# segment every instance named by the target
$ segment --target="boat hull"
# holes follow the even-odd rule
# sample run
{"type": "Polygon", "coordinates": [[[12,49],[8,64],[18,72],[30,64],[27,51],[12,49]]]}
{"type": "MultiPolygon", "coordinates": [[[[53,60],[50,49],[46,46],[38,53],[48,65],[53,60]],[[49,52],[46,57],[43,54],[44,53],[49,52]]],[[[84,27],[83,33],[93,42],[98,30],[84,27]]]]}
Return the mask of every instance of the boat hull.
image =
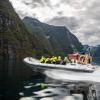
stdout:
{"type": "Polygon", "coordinates": [[[95,71],[95,69],[88,69],[90,68],[86,69],[85,70],[86,65],[82,65],[83,68],[75,67],[76,66],[80,66],[80,64],[69,64],[65,65],[55,64],[49,64],[41,63],[37,60],[33,59],[31,59],[28,57],[24,59],[24,62],[29,66],[32,68],[37,69],[45,69],[43,70],[47,69],[51,69],[64,70],[76,71],[83,72],[90,72],[90,73],[95,71]],[[33,61],[32,62],[32,60],[33,60],[33,61]]]}

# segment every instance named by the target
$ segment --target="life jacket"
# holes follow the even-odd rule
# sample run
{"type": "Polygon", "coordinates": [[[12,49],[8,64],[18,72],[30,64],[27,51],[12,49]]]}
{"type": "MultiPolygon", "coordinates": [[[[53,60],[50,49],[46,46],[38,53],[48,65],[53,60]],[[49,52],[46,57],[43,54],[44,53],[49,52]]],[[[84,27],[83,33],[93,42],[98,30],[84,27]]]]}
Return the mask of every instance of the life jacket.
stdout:
{"type": "Polygon", "coordinates": [[[87,64],[91,62],[92,61],[92,57],[91,57],[87,55],[80,55],[79,60],[78,58],[78,63],[83,64],[87,64]]]}

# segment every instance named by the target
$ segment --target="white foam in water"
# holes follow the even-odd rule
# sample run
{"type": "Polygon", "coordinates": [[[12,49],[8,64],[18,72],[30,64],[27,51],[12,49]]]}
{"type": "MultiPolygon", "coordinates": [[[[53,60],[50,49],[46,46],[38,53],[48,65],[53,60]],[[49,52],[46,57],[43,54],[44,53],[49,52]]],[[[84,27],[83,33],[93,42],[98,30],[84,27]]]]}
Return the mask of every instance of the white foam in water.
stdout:
{"type": "Polygon", "coordinates": [[[33,96],[34,97],[41,97],[48,96],[56,94],[56,95],[63,96],[70,95],[69,91],[64,88],[49,88],[39,91],[33,93],[37,95],[33,96]]]}
{"type": "Polygon", "coordinates": [[[83,81],[87,82],[85,81],[96,82],[100,82],[100,67],[96,69],[97,70],[92,73],[82,72],[69,71],[65,70],[47,70],[44,72],[48,77],[59,80],[66,81],[70,80],[73,81],[83,81]]]}
{"type": "Polygon", "coordinates": [[[19,100],[37,100],[35,98],[29,97],[23,97],[19,100]]]}
{"type": "Polygon", "coordinates": [[[60,96],[50,97],[46,97],[39,100],[83,100],[83,96],[79,94],[76,95],[78,96],[72,96],[74,95],[70,96],[60,96]]]}
{"type": "Polygon", "coordinates": [[[83,95],[81,94],[72,94],[73,97],[74,95],[75,100],[83,100],[83,95]]]}
{"type": "Polygon", "coordinates": [[[32,96],[33,98],[40,97],[42,98],[38,100],[83,100],[83,98],[82,94],[74,94],[70,96],[70,95],[69,91],[65,88],[49,88],[39,91],[33,93],[36,95],[32,96]],[[52,96],[55,95],[57,96],[52,96]]]}
{"type": "Polygon", "coordinates": [[[55,97],[48,97],[40,99],[41,100],[75,100],[73,96],[68,96],[62,97],[59,96],[55,97]]]}

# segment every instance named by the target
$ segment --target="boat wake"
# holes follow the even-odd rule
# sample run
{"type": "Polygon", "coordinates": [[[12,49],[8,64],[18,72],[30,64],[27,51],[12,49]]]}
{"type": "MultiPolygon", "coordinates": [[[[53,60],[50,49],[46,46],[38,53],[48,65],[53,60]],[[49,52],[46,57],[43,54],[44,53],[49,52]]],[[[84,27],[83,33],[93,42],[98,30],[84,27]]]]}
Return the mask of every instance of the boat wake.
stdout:
{"type": "Polygon", "coordinates": [[[76,81],[89,82],[100,82],[100,66],[95,72],[91,73],[78,72],[72,71],[58,70],[45,70],[44,74],[51,78],[58,80],[66,81],[70,81],[68,80],[72,81],[76,81]]]}

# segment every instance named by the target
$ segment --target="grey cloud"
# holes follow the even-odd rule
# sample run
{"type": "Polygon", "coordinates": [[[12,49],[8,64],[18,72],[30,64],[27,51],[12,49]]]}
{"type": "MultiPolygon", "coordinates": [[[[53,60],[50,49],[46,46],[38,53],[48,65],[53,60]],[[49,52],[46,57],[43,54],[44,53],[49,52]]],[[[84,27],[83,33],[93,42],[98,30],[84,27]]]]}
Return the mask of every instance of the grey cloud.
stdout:
{"type": "MultiPolygon", "coordinates": [[[[46,17],[46,20],[51,19],[47,23],[55,25],[64,26],[65,26],[72,30],[73,33],[77,35],[78,39],[79,38],[84,42],[82,43],[87,43],[96,44],[100,43],[100,39],[99,41],[98,37],[100,37],[100,1],[98,0],[61,0],[61,2],[56,4],[57,5],[52,5],[52,4],[51,0],[20,0],[26,5],[32,9],[40,7],[38,8],[45,8],[45,6],[50,7],[48,8],[54,9],[54,15],[51,15],[51,13],[46,15],[46,16],[44,14],[44,18],[46,17]],[[60,10],[56,9],[62,7],[60,6],[61,4],[68,5],[74,9],[76,10],[75,15],[72,15],[72,17],[69,17],[67,16],[67,12],[62,9],[58,9],[60,10]],[[93,40],[88,40],[88,42],[86,42],[86,38],[92,39],[94,35],[95,38],[97,37],[97,40],[95,39],[92,41],[93,40]],[[54,16],[53,20],[52,17],[51,18],[49,16],[54,16]],[[78,37],[79,36],[84,36],[82,37],[78,37]],[[63,16],[65,17],[62,17],[63,16]]],[[[26,12],[18,10],[17,12],[18,12],[20,16],[24,16],[27,15],[26,12]]],[[[39,18],[42,17],[38,14],[34,12],[33,13],[33,17],[36,16],[34,17],[39,18]]],[[[47,12],[46,8],[45,11],[47,12]]],[[[12,1],[14,0],[10,0],[12,1]]],[[[38,12],[38,9],[37,10],[38,12]]]]}
{"type": "Polygon", "coordinates": [[[21,1],[26,5],[30,6],[34,8],[38,6],[36,5],[39,4],[39,5],[44,6],[45,5],[42,0],[30,0],[30,2],[29,2],[26,0],[21,1]]]}
{"type": "Polygon", "coordinates": [[[100,0],[99,2],[95,2],[94,4],[87,8],[89,9],[86,11],[86,15],[88,15],[88,17],[94,19],[98,20],[99,19],[100,21],[100,0]]]}
{"type": "MultiPolygon", "coordinates": [[[[53,7],[50,0],[31,0],[31,2],[30,3],[26,3],[28,2],[24,0],[23,2],[24,4],[32,6],[34,9],[34,4],[38,4],[42,7],[47,6],[51,8],[52,10],[53,7]]],[[[61,4],[56,4],[55,7],[59,7],[60,5],[61,4]]]]}
{"type": "Polygon", "coordinates": [[[37,6],[42,7],[47,6],[51,8],[52,8],[52,6],[50,0],[31,0],[30,4],[27,0],[25,2],[25,0],[22,2],[26,5],[27,5],[33,9],[34,8],[39,7],[37,6]]]}
{"type": "Polygon", "coordinates": [[[47,5],[48,6],[52,8],[52,6],[50,0],[44,0],[44,1],[47,5]]]}
{"type": "Polygon", "coordinates": [[[87,0],[83,0],[83,1],[82,0],[61,0],[61,3],[65,3],[75,8],[75,9],[80,9],[80,8],[83,8],[83,7],[86,6],[87,2],[88,2],[87,0]],[[83,5],[85,5],[83,6],[83,5]]]}
{"type": "Polygon", "coordinates": [[[85,34],[83,35],[84,37],[84,43],[95,44],[100,44],[100,38],[99,40],[100,36],[100,1],[98,0],[90,0],[85,7],[86,7],[86,10],[82,12],[78,13],[80,14],[79,18],[80,18],[79,24],[80,28],[75,30],[77,34],[78,31],[80,34],[85,34]],[[93,40],[88,40],[88,41],[87,43],[85,39],[87,38],[88,39],[92,39],[90,38],[94,36],[95,37],[97,37],[97,41],[96,39],[92,41],[93,40]]]}
{"type": "Polygon", "coordinates": [[[71,4],[72,1],[70,0],[61,0],[61,3],[64,3],[71,4]]]}
{"type": "Polygon", "coordinates": [[[52,19],[47,22],[46,23],[58,26],[65,26],[70,29],[74,31],[79,25],[78,24],[78,20],[74,17],[56,17],[52,19]]]}
{"type": "Polygon", "coordinates": [[[32,0],[32,4],[37,3],[41,5],[42,6],[44,6],[44,4],[42,0],[32,0]]]}
{"type": "Polygon", "coordinates": [[[57,11],[58,15],[63,15],[63,11],[58,11],[58,13],[57,11]]]}

